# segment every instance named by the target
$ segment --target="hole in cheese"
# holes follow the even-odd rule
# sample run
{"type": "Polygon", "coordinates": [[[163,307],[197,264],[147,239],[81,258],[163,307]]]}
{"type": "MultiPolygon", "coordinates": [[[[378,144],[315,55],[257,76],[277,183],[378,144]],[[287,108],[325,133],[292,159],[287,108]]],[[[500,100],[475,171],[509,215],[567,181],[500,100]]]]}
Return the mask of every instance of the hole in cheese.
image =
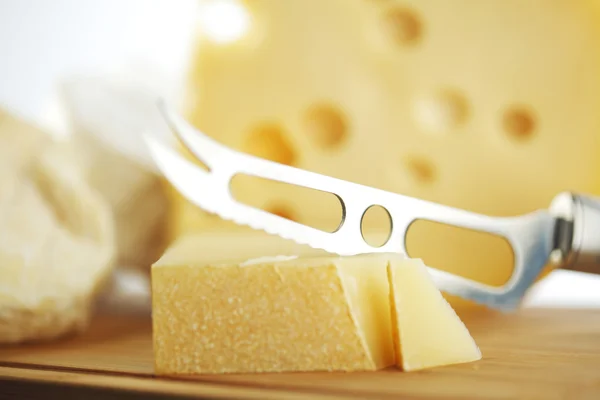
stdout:
{"type": "Polygon", "coordinates": [[[406,8],[397,8],[387,12],[384,18],[383,23],[385,32],[390,39],[397,45],[414,45],[420,40],[423,34],[423,28],[421,20],[414,11],[406,8]]]}
{"type": "Polygon", "coordinates": [[[530,139],[533,135],[536,125],[536,121],[532,111],[531,111],[525,107],[515,106],[507,110],[504,115],[502,123],[505,131],[511,138],[521,141],[530,139]]]}
{"type": "Polygon", "coordinates": [[[431,95],[426,95],[416,100],[413,106],[413,116],[418,125],[425,131],[432,133],[439,133],[453,129],[464,124],[468,118],[469,114],[469,107],[465,96],[458,91],[453,89],[445,89],[431,95]]]}
{"type": "Polygon", "coordinates": [[[406,246],[408,254],[413,258],[421,258],[428,266],[453,273],[482,283],[494,286],[501,286],[507,282],[513,273],[514,257],[512,248],[506,239],[491,234],[426,220],[417,220],[409,226],[406,239],[406,246]],[[491,260],[493,260],[493,268],[488,268],[491,260]]]}
{"type": "Polygon", "coordinates": [[[296,214],[292,209],[292,208],[284,204],[274,204],[267,207],[266,208],[267,211],[273,214],[292,221],[298,221],[296,214]]]}
{"type": "Polygon", "coordinates": [[[348,124],[345,116],[337,107],[327,104],[316,104],[309,108],[304,116],[305,128],[307,132],[318,146],[325,149],[329,149],[337,147],[343,143],[347,139],[348,133],[348,124]]]}
{"type": "Polygon", "coordinates": [[[286,218],[290,216],[295,220],[317,229],[327,232],[335,232],[341,224],[343,211],[342,204],[338,197],[333,194],[299,186],[242,174],[238,174],[233,177],[230,185],[232,193],[235,199],[245,204],[286,218]],[[274,198],[278,199],[275,204],[285,204],[285,207],[273,207],[274,198]],[[314,213],[327,217],[315,218],[314,213]],[[296,210],[296,214],[289,214],[289,210],[296,210]]]}
{"type": "Polygon", "coordinates": [[[361,233],[366,243],[374,247],[380,247],[387,243],[390,236],[392,227],[391,222],[391,218],[386,208],[378,205],[373,205],[365,211],[361,220],[361,233]]]}
{"type": "Polygon", "coordinates": [[[404,164],[410,174],[415,181],[422,184],[431,184],[436,180],[437,176],[437,172],[432,162],[426,158],[421,156],[409,156],[404,159],[404,164]]]}
{"type": "Polygon", "coordinates": [[[254,127],[250,132],[243,147],[243,151],[256,156],[282,164],[289,165],[295,165],[297,162],[297,153],[287,135],[279,125],[274,123],[263,123],[254,127]]]}

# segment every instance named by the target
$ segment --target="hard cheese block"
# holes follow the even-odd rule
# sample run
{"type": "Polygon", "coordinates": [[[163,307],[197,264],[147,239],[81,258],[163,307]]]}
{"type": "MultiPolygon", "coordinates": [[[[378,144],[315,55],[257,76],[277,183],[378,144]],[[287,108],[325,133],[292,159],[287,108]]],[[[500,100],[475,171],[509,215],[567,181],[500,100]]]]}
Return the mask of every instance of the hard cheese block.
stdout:
{"type": "MultiPolygon", "coordinates": [[[[509,216],[547,207],[553,196],[564,189],[600,194],[600,52],[600,18],[596,1],[515,2],[421,1],[312,0],[239,2],[248,27],[237,40],[226,41],[210,26],[204,26],[191,72],[187,115],[198,128],[228,146],[279,162],[384,189],[487,214],[509,216]]],[[[453,271],[489,284],[501,284],[509,277],[512,254],[484,239],[429,226],[415,227],[408,244],[412,257],[421,257],[430,266],[453,271]]],[[[256,206],[287,215],[303,223],[319,224],[331,214],[315,192],[289,196],[284,188],[271,182],[252,182],[239,186],[240,196],[256,206]]],[[[218,228],[217,218],[205,216],[179,198],[179,226],[186,231],[218,228]],[[186,224],[192,214],[199,214],[194,224],[186,224]]],[[[235,23],[240,13],[230,13],[235,23]]]]}
{"type": "MultiPolygon", "coordinates": [[[[406,263],[399,254],[372,254],[347,257],[315,255],[292,256],[288,255],[261,257],[242,262],[225,260],[208,262],[210,257],[202,252],[205,243],[202,239],[193,237],[180,240],[152,267],[153,333],[156,373],[161,374],[196,374],[301,371],[341,371],[376,370],[396,363],[392,324],[392,311],[387,266],[394,263],[395,268],[413,268],[419,264],[406,263]]],[[[430,281],[430,288],[437,296],[432,303],[421,295],[410,292],[415,297],[405,304],[403,311],[394,311],[410,317],[401,319],[400,332],[406,329],[411,333],[430,328],[424,321],[442,314],[433,307],[427,307],[423,311],[429,313],[421,319],[409,320],[425,304],[449,307],[430,281]]],[[[443,365],[457,362],[452,349],[438,347],[438,363],[426,343],[407,342],[400,352],[410,354],[418,363],[418,353],[422,351],[425,358],[421,365],[443,365]]],[[[452,332],[460,321],[454,314],[454,320],[443,319],[439,326],[452,332]]],[[[394,285],[394,290],[401,290],[414,282],[407,278],[400,286],[394,285]]],[[[445,347],[453,347],[453,340],[448,340],[445,347]]],[[[415,282],[424,287],[423,280],[415,282]]]]}
{"type": "Polygon", "coordinates": [[[395,356],[397,365],[406,371],[419,370],[438,366],[471,362],[482,358],[481,352],[465,326],[448,303],[434,285],[422,261],[418,259],[404,259],[388,263],[387,271],[390,287],[390,297],[395,356]]]}
{"type": "Polygon", "coordinates": [[[359,258],[347,261],[313,258],[282,261],[272,258],[263,259],[252,262],[201,266],[157,264],[152,268],[155,363],[156,373],[163,374],[248,373],[253,372],[361,370],[375,370],[394,364],[394,356],[392,344],[385,259],[370,260],[367,268],[358,268],[359,258]],[[369,287],[359,287],[358,281],[364,279],[369,282],[369,287]]]}

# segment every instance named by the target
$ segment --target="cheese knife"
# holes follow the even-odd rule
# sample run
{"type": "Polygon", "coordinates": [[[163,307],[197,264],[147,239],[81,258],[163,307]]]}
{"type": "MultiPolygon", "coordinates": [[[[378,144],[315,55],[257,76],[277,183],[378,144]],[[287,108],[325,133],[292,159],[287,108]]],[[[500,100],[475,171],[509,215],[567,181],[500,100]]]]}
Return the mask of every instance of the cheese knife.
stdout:
{"type": "Polygon", "coordinates": [[[159,109],[169,126],[189,151],[208,167],[208,172],[186,159],[173,146],[166,145],[149,136],[144,137],[155,162],[166,178],[184,197],[197,206],[224,219],[336,254],[343,255],[378,252],[390,252],[407,254],[406,235],[411,224],[417,220],[427,220],[493,234],[505,238],[513,249],[514,267],[511,277],[500,287],[492,286],[430,267],[429,272],[440,290],[499,310],[508,311],[516,309],[527,291],[546,265],[585,272],[600,273],[600,199],[581,194],[566,192],[558,194],[547,209],[512,217],[491,217],[354,183],[280,164],[228,148],[195,128],[163,102],[159,102],[159,109]],[[342,206],[342,221],[335,232],[327,232],[301,224],[239,202],[231,195],[230,182],[237,174],[249,175],[331,193],[338,198],[342,206]],[[390,218],[391,231],[385,244],[376,248],[366,242],[361,227],[361,222],[366,210],[374,205],[384,207],[390,218]]]}

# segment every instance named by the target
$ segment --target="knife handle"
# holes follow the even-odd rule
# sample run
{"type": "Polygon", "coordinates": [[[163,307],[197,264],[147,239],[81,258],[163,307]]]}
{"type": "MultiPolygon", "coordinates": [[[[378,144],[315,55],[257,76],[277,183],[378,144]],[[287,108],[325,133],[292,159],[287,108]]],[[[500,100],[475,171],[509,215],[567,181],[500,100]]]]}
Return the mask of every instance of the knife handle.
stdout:
{"type": "Polygon", "coordinates": [[[571,270],[590,273],[600,274],[600,199],[594,197],[567,192],[559,194],[553,201],[549,211],[555,215],[557,223],[554,236],[555,244],[554,248],[558,250],[554,255],[559,254],[560,268],[571,270]]]}

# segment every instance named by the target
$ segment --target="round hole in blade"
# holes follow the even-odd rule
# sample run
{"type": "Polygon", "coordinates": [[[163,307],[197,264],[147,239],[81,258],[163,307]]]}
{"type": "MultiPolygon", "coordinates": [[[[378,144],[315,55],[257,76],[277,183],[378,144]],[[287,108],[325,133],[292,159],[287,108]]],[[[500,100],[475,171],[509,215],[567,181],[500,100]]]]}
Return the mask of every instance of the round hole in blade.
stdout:
{"type": "Polygon", "coordinates": [[[391,217],[387,209],[379,205],[372,205],[364,212],[361,221],[361,233],[366,243],[371,246],[378,248],[384,246],[388,241],[391,235],[392,227],[392,222],[391,217]]]}

